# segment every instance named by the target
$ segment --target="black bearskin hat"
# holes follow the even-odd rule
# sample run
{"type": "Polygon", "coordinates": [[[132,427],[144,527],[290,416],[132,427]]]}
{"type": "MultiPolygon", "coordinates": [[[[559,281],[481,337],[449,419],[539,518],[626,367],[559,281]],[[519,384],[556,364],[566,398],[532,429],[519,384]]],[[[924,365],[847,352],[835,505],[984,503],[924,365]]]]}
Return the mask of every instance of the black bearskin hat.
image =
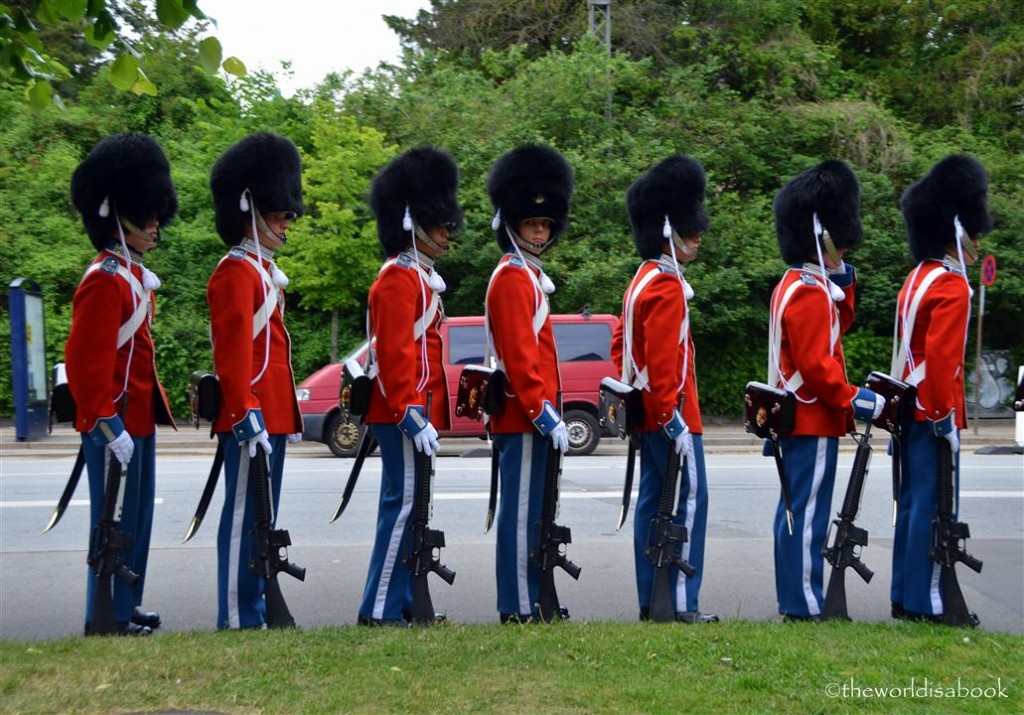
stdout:
{"type": "Polygon", "coordinates": [[[84,226],[97,251],[107,247],[117,232],[117,215],[142,228],[154,216],[164,227],[177,214],[178,204],[170,172],[170,165],[160,146],[151,137],[131,134],[119,134],[100,140],[78,166],[71,176],[71,198],[76,209],[81,213],[84,226]]]}
{"type": "MultiPolygon", "coordinates": [[[[494,209],[500,213],[500,220],[516,232],[520,221],[531,218],[547,218],[553,222],[551,237],[552,245],[567,226],[569,201],[573,188],[574,180],[572,168],[560,153],[551,147],[533,144],[526,144],[507,152],[493,166],[488,177],[486,187],[494,209]]],[[[503,252],[510,247],[510,239],[500,224],[496,230],[497,241],[503,252]]]]}
{"type": "Polygon", "coordinates": [[[370,207],[376,219],[379,240],[387,255],[393,255],[411,245],[412,234],[402,226],[407,206],[413,221],[424,230],[443,225],[452,225],[454,229],[461,225],[463,215],[456,196],[459,177],[456,163],[448,152],[429,146],[421,146],[409,150],[386,165],[373,180],[369,196],[370,207]]]}
{"type": "Polygon", "coordinates": [[[816,213],[823,228],[828,231],[836,248],[852,248],[862,240],[863,231],[859,213],[860,196],[858,180],[851,168],[839,160],[827,160],[794,177],[776,195],[774,205],[776,234],[782,258],[788,264],[800,263],[817,256],[812,216],[816,213]]]}
{"type": "Polygon", "coordinates": [[[706,183],[704,170],[700,163],[685,154],[676,154],[662,161],[638,179],[626,192],[626,204],[638,252],[645,259],[656,258],[661,255],[666,239],[663,232],[666,214],[673,229],[681,236],[689,236],[705,232],[709,224],[708,216],[703,207],[706,183]]]}
{"type": "Polygon", "coordinates": [[[900,199],[911,252],[917,262],[929,258],[940,258],[945,254],[947,246],[955,245],[956,237],[954,218],[958,217],[969,237],[988,232],[993,225],[987,206],[988,175],[984,167],[977,159],[965,154],[953,154],[939,161],[926,176],[908,188],[900,199]]]}
{"type": "Polygon", "coordinates": [[[265,215],[276,212],[290,211],[299,216],[304,214],[302,200],[301,161],[297,148],[288,138],[266,132],[261,132],[246,137],[223,153],[214,165],[211,173],[210,184],[213,196],[217,232],[228,246],[238,245],[244,239],[244,229],[250,222],[249,208],[243,209],[242,194],[248,188],[249,194],[247,204],[265,215]]]}

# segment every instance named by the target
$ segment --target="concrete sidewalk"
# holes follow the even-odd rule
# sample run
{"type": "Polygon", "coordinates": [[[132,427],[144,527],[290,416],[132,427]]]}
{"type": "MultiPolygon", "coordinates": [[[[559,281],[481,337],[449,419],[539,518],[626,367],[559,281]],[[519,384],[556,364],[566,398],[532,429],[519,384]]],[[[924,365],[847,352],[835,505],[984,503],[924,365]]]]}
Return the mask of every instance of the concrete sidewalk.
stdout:
{"type": "MultiPolygon", "coordinates": [[[[5,458],[74,458],[80,444],[80,437],[69,425],[55,426],[52,434],[35,441],[17,441],[13,424],[9,419],[0,422],[0,455],[5,458]]],[[[176,432],[165,427],[160,428],[158,436],[158,453],[163,456],[190,456],[213,455],[216,443],[210,439],[209,426],[197,430],[189,423],[180,423],[176,432]]],[[[704,423],[703,444],[706,453],[759,453],[762,447],[761,440],[745,432],[741,422],[713,422],[709,420],[704,423]]],[[[961,433],[962,448],[973,452],[993,447],[1004,453],[1015,447],[1013,418],[977,420],[977,435],[973,424],[961,433]]],[[[441,452],[444,456],[461,455],[487,447],[486,442],[477,438],[443,438],[441,452]]],[[[325,444],[305,441],[288,447],[289,454],[332,457],[325,444]]],[[[600,455],[626,454],[625,442],[607,437],[602,440],[594,454],[600,455]]],[[[853,439],[845,438],[840,441],[840,450],[855,449],[853,439]]],[[[884,445],[883,434],[880,430],[873,430],[874,446],[884,445]]]]}

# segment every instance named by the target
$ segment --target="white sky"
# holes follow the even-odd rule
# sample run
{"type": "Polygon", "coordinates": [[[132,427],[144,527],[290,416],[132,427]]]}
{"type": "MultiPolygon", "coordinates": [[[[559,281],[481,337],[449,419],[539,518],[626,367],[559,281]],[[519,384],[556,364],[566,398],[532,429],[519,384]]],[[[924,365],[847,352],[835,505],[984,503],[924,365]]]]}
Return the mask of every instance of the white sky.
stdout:
{"type": "Polygon", "coordinates": [[[199,0],[200,9],[218,22],[212,32],[221,42],[225,57],[236,56],[243,61],[250,72],[261,68],[274,73],[285,96],[290,96],[296,89],[314,86],[329,72],[350,69],[359,74],[364,68],[376,66],[381,60],[396,60],[401,53],[398,38],[381,19],[384,14],[413,18],[421,8],[429,7],[429,0],[273,0],[199,0]],[[293,78],[284,76],[280,63],[290,59],[293,78]]]}

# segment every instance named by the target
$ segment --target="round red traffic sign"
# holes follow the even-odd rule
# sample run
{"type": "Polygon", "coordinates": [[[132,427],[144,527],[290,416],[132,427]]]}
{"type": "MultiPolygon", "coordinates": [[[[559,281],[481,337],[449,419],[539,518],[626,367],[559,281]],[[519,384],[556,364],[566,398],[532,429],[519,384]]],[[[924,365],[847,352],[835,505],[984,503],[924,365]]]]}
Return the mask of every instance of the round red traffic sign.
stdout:
{"type": "Polygon", "coordinates": [[[988,287],[993,285],[995,281],[997,273],[997,266],[995,257],[990,254],[983,259],[982,270],[982,280],[984,285],[988,287]]]}

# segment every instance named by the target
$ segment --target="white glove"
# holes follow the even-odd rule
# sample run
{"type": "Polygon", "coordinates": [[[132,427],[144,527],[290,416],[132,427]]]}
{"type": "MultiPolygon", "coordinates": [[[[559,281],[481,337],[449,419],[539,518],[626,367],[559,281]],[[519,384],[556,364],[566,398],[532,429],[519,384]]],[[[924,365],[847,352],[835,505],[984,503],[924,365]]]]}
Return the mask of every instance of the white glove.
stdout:
{"type": "Polygon", "coordinates": [[[687,425],[683,419],[678,409],[675,409],[671,420],[662,427],[663,431],[674,443],[674,448],[676,453],[682,455],[693,455],[693,447],[692,436],[687,425]]]}
{"type": "Polygon", "coordinates": [[[261,430],[256,436],[249,440],[245,440],[248,447],[248,454],[250,458],[254,458],[256,455],[256,449],[257,445],[262,446],[266,455],[272,454],[272,449],[268,434],[266,430],[261,430]]]}
{"type": "Polygon", "coordinates": [[[125,429],[113,440],[107,444],[113,455],[122,465],[127,466],[131,460],[134,450],[134,443],[130,434],[125,429]]]}
{"type": "Polygon", "coordinates": [[[439,449],[438,433],[435,427],[428,422],[425,427],[414,435],[412,438],[415,448],[429,456],[439,449]]]}
{"type": "Polygon", "coordinates": [[[676,436],[674,440],[676,453],[685,456],[693,454],[693,447],[692,436],[687,426],[682,433],[676,436]]]}
{"type": "Polygon", "coordinates": [[[944,439],[949,443],[951,451],[955,455],[958,451],[960,447],[959,432],[957,429],[953,429],[941,438],[944,439]]]}
{"type": "Polygon", "coordinates": [[[568,442],[568,435],[567,426],[561,419],[549,433],[549,435],[554,445],[563,455],[567,453],[569,447],[568,442]]]}
{"type": "Polygon", "coordinates": [[[302,441],[303,435],[300,431],[300,433],[292,433],[287,436],[287,440],[288,444],[296,444],[302,441]]]}

